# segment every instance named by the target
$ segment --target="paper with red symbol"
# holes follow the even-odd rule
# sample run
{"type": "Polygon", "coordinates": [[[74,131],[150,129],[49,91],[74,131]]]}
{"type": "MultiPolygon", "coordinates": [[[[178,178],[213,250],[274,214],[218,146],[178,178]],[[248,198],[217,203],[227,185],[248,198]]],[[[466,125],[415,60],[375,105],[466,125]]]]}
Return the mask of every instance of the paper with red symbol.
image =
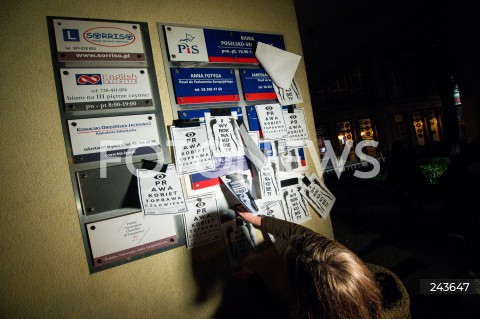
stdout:
{"type": "Polygon", "coordinates": [[[105,110],[153,106],[153,102],[149,79],[148,70],[144,68],[138,68],[108,69],[104,68],[94,69],[69,69],[60,69],[60,76],[62,83],[64,102],[66,111],[80,111],[105,110]]]}

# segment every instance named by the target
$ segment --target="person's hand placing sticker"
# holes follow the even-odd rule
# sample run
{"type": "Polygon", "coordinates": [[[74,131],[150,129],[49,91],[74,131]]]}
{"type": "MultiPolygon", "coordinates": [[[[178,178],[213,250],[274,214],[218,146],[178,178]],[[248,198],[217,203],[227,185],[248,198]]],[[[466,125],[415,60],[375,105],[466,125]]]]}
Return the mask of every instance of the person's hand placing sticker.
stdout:
{"type": "Polygon", "coordinates": [[[262,218],[259,216],[255,215],[250,212],[242,205],[236,205],[235,208],[236,213],[240,218],[246,222],[258,227],[260,227],[262,218]]]}

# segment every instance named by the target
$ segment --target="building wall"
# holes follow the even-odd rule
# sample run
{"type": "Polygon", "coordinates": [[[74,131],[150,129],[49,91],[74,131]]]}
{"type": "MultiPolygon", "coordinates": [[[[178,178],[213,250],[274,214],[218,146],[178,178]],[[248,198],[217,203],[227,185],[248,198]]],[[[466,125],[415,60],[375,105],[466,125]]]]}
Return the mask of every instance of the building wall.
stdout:
{"type": "MultiPolygon", "coordinates": [[[[1,17],[1,65],[0,148],[3,156],[0,181],[1,294],[1,317],[72,317],[127,318],[131,317],[182,318],[190,317],[209,318],[222,301],[224,281],[229,280],[228,262],[221,241],[194,252],[182,247],[91,275],[88,270],[66,156],[51,60],[46,16],[56,16],[124,20],[148,22],[164,116],[167,124],[171,123],[172,115],[157,30],[155,22],[165,22],[261,32],[284,33],[288,50],[302,56],[302,51],[293,2],[289,0],[247,0],[241,1],[221,0],[203,1],[189,0],[167,1],[112,1],[7,0],[2,2],[1,17]],[[202,298],[197,298],[199,292],[204,293],[202,298]]],[[[302,91],[311,137],[315,136],[313,117],[303,59],[296,76],[302,91]]],[[[305,225],[329,236],[333,236],[330,220],[321,220],[315,217],[305,225]]]]}

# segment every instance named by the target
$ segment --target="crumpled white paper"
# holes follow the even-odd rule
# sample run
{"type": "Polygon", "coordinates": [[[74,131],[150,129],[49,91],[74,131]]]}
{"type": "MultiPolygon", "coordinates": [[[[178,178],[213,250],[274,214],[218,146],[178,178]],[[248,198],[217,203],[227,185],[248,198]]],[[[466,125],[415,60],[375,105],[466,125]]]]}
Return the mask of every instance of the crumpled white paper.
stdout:
{"type": "Polygon", "coordinates": [[[258,42],[255,54],[256,57],[268,74],[272,80],[278,87],[285,88],[289,88],[301,59],[301,56],[292,53],[261,42],[258,42]]]}

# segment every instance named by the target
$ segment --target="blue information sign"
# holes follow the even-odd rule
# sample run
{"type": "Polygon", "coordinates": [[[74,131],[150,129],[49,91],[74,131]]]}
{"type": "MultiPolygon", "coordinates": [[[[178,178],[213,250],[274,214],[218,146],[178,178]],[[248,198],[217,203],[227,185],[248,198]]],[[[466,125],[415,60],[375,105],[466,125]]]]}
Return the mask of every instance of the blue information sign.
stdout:
{"type": "Polygon", "coordinates": [[[247,101],[274,100],[277,98],[271,79],[267,73],[264,69],[240,69],[241,80],[245,99],[247,101]]]}
{"type": "Polygon", "coordinates": [[[234,69],[206,68],[171,68],[172,77],[177,104],[196,104],[209,103],[232,102],[240,101],[234,69]]]}
{"type": "Polygon", "coordinates": [[[285,50],[283,35],[255,33],[235,31],[209,29],[204,29],[204,33],[207,49],[209,62],[245,63],[259,63],[255,56],[254,45],[256,42],[260,42],[275,46],[280,49],[285,50]]]}

